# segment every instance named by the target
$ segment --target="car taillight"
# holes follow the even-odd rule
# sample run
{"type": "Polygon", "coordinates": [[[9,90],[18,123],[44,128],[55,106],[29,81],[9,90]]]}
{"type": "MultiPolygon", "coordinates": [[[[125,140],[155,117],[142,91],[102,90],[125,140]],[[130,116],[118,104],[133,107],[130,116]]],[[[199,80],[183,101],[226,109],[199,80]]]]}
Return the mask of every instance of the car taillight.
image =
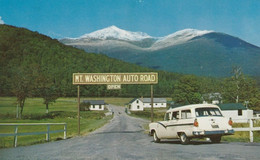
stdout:
{"type": "Polygon", "coordinates": [[[233,123],[231,116],[228,122],[228,123],[231,127],[233,124],[233,123]]]}
{"type": "Polygon", "coordinates": [[[199,125],[198,121],[197,120],[196,118],[194,121],[194,124],[192,124],[196,127],[200,126],[199,125]]]}

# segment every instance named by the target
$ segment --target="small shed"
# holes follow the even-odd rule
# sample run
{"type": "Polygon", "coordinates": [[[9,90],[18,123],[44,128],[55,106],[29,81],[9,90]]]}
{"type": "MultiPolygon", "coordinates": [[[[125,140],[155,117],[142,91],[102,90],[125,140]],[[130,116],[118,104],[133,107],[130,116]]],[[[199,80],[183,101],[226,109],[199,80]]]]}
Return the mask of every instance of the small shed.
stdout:
{"type": "Polygon", "coordinates": [[[228,103],[224,104],[218,104],[218,105],[222,111],[223,115],[226,117],[231,117],[234,122],[241,123],[247,123],[249,119],[253,117],[253,110],[247,109],[243,104],[239,103],[228,103]]]}
{"type": "Polygon", "coordinates": [[[104,110],[106,105],[107,104],[103,101],[105,100],[84,100],[83,103],[90,103],[90,110],[95,110],[99,111],[100,110],[104,110]]]}

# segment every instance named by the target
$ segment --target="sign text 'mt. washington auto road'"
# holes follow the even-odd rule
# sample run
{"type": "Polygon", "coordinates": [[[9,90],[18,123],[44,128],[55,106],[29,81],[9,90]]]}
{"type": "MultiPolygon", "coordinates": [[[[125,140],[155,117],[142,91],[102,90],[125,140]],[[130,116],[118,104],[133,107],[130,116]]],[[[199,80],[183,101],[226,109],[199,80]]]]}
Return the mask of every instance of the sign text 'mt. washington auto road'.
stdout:
{"type": "Polygon", "coordinates": [[[73,76],[73,83],[74,85],[93,84],[157,84],[158,82],[158,73],[152,72],[150,73],[74,73],[73,76]]]}

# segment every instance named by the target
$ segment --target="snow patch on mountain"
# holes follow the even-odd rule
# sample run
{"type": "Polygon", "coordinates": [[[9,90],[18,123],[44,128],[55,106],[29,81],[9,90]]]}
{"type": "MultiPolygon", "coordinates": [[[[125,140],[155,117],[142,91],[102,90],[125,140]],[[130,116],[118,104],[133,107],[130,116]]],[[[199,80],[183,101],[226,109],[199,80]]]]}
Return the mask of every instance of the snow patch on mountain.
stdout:
{"type": "Polygon", "coordinates": [[[89,38],[95,39],[99,39],[104,40],[113,38],[116,39],[122,40],[135,41],[139,41],[148,38],[154,38],[143,32],[132,32],[124,30],[121,29],[115,26],[111,26],[88,34],[86,34],[78,38],[79,39],[91,39],[89,38]]]}
{"type": "Polygon", "coordinates": [[[192,39],[192,38],[213,32],[213,31],[204,30],[188,29],[183,29],[185,30],[178,31],[174,33],[167,36],[161,38],[155,42],[151,48],[154,50],[163,48],[174,45],[180,44],[192,39]]]}

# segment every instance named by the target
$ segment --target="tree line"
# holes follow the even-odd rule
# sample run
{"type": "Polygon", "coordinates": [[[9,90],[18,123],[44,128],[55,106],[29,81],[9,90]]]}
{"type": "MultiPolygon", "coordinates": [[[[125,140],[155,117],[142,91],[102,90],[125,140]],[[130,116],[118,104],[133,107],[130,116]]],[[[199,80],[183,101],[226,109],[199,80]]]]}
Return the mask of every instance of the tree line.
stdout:
{"type": "Polygon", "coordinates": [[[205,101],[209,102],[213,100],[209,98],[208,94],[217,93],[221,96],[219,97],[215,97],[215,101],[216,100],[222,101],[222,103],[241,103],[247,106],[252,109],[260,110],[260,92],[259,87],[256,80],[248,76],[243,74],[241,67],[235,66],[231,72],[231,76],[226,78],[199,78],[195,76],[191,75],[186,75],[180,78],[174,86],[172,98],[176,103],[181,104],[192,104],[201,103],[205,101]]]}

